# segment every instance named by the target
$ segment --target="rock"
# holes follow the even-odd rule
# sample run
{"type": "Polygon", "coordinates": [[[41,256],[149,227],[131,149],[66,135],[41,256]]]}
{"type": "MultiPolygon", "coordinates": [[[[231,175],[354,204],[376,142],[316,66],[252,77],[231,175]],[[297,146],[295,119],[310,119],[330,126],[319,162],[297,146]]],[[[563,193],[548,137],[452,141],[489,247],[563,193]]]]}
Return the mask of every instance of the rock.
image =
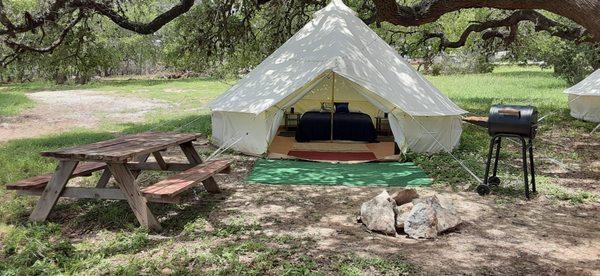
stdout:
{"type": "Polygon", "coordinates": [[[398,206],[408,203],[419,197],[418,192],[414,189],[405,189],[398,191],[394,192],[391,196],[395,201],[398,206]]]}
{"type": "Polygon", "coordinates": [[[396,205],[394,200],[390,198],[390,196],[386,190],[374,198],[366,202],[361,205],[361,221],[368,229],[390,235],[396,235],[395,224],[395,217],[394,208],[396,205]]]}
{"type": "Polygon", "coordinates": [[[394,207],[394,208],[396,219],[395,225],[397,230],[402,231],[403,231],[404,227],[404,223],[411,211],[414,206],[412,203],[407,203],[400,206],[398,206],[394,207]]]}
{"type": "Polygon", "coordinates": [[[171,269],[169,268],[165,268],[161,270],[161,275],[173,275],[174,273],[175,272],[171,269]]]}
{"type": "Polygon", "coordinates": [[[428,201],[422,201],[414,205],[403,224],[404,232],[413,238],[435,238],[437,235],[437,221],[435,211],[432,206],[428,201]]]}
{"type": "Polygon", "coordinates": [[[588,217],[588,214],[585,212],[578,212],[574,215],[577,217],[584,218],[588,217]]]}
{"type": "Polygon", "coordinates": [[[413,201],[414,206],[404,221],[404,232],[413,238],[434,238],[441,232],[446,231],[455,227],[461,223],[461,219],[458,215],[454,206],[450,201],[442,197],[436,195],[413,201]]]}
{"type": "Polygon", "coordinates": [[[457,212],[456,209],[450,200],[444,197],[438,196],[434,196],[437,200],[439,206],[433,205],[436,210],[437,226],[438,233],[440,233],[454,228],[459,225],[462,221],[457,212]]]}

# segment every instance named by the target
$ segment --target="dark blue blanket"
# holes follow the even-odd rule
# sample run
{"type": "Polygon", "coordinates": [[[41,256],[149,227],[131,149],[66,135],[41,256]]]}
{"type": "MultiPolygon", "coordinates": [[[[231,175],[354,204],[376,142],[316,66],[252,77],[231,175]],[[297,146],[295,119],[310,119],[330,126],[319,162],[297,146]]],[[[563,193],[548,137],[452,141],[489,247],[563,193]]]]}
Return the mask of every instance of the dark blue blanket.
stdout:
{"type": "MultiPolygon", "coordinates": [[[[333,140],[344,140],[370,142],[376,142],[377,136],[371,117],[367,114],[356,112],[348,113],[335,113],[333,118],[333,140]]],[[[307,142],[317,140],[331,140],[331,114],[326,112],[308,112],[303,114],[299,122],[296,134],[296,141],[301,142],[307,142]]]]}

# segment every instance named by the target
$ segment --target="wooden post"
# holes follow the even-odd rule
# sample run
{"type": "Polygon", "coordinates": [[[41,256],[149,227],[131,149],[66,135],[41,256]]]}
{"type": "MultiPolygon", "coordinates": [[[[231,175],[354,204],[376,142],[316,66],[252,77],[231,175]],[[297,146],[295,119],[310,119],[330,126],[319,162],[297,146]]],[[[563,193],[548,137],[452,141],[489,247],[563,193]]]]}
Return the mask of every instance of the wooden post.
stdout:
{"type": "MultiPolygon", "coordinates": [[[[138,156],[135,158],[134,158],[136,162],[142,163],[146,163],[147,159],[149,158],[150,154],[145,154],[138,156]]],[[[141,174],[141,170],[132,170],[132,173],[134,177],[134,179],[138,179],[136,178],[141,174]]]]}
{"type": "Polygon", "coordinates": [[[194,147],[192,142],[187,142],[182,144],[181,143],[180,147],[186,156],[186,157],[190,163],[190,164],[197,165],[202,163],[201,157],[199,155],[194,147]]]}
{"type": "Polygon", "coordinates": [[[112,175],[109,169],[107,167],[103,172],[101,176],[96,185],[96,188],[106,188],[107,185],[112,175]]]}
{"type": "Polygon", "coordinates": [[[162,230],[160,225],[148,207],[146,198],[142,196],[139,186],[135,182],[134,174],[130,171],[124,163],[109,163],[108,166],[116,181],[119,187],[124,194],[131,208],[142,227],[157,231],[162,230]]]}
{"type": "Polygon", "coordinates": [[[58,166],[50,181],[45,188],[35,208],[31,214],[28,220],[38,222],[45,221],[61,194],[69,180],[79,161],[60,161],[58,166]]]}
{"type": "Polygon", "coordinates": [[[202,182],[203,186],[204,186],[207,191],[207,192],[215,194],[216,193],[220,193],[221,191],[219,187],[214,178],[215,177],[210,177],[203,181],[202,182]]]}
{"type": "Polygon", "coordinates": [[[164,160],[160,152],[156,151],[158,152],[153,152],[152,154],[156,160],[161,170],[168,170],[168,165],[164,160]]]}
{"type": "MultiPolygon", "coordinates": [[[[186,156],[191,165],[198,165],[203,163],[199,155],[194,147],[192,142],[189,142],[179,145],[186,156]]],[[[212,176],[201,182],[206,190],[210,193],[220,193],[220,189],[218,185],[212,176]]]]}
{"type": "Polygon", "coordinates": [[[334,101],[335,93],[335,76],[336,76],[335,72],[332,71],[332,82],[331,97],[331,101],[330,120],[330,142],[333,142],[333,136],[334,138],[333,131],[334,116],[335,110],[335,99],[334,101]]]}

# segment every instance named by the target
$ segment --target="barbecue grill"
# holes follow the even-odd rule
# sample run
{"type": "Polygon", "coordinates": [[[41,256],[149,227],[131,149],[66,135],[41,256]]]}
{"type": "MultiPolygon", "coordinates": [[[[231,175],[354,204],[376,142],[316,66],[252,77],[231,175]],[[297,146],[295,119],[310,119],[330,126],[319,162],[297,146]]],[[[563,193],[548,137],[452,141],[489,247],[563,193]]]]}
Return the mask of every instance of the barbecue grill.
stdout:
{"type": "Polygon", "coordinates": [[[504,105],[495,105],[491,107],[487,124],[488,131],[491,137],[487,159],[484,179],[482,184],[477,188],[477,192],[481,195],[489,194],[490,190],[490,186],[497,186],[501,183],[497,175],[498,162],[502,138],[517,138],[521,143],[521,147],[523,163],[523,170],[526,198],[530,199],[528,164],[528,154],[531,176],[532,193],[536,193],[535,178],[535,170],[533,152],[533,139],[535,138],[537,130],[538,114],[537,109],[532,106],[504,105]],[[495,149],[495,155],[492,176],[489,178],[490,168],[495,149]]]}

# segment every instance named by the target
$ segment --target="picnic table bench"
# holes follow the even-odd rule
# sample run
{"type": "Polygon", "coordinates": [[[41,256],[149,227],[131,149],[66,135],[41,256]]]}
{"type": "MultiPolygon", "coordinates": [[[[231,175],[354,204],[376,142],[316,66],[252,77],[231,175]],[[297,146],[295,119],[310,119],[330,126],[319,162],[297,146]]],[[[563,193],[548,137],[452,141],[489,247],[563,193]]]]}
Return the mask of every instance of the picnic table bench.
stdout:
{"type": "Polygon", "coordinates": [[[147,202],[174,203],[180,202],[180,195],[186,191],[202,184],[209,193],[218,193],[220,190],[213,176],[220,173],[230,173],[231,162],[226,160],[215,160],[203,162],[192,143],[199,138],[198,134],[166,132],[150,132],[123,136],[115,139],[54,151],[42,152],[42,156],[58,159],[59,163],[55,172],[26,179],[5,186],[10,190],[16,190],[19,195],[35,195],[41,197],[30,216],[30,221],[45,221],[59,197],[76,198],[91,198],[117,200],[127,200],[136,217],[142,226],[155,230],[162,229],[148,206],[147,202]],[[173,171],[178,173],[148,187],[140,188],[134,181],[143,170],[173,171]],[[97,171],[104,171],[94,187],[65,187],[71,178],[90,176],[97,171]],[[188,163],[168,163],[163,159],[161,152],[178,145],[186,157],[188,163]],[[116,181],[118,188],[108,188],[107,185],[112,175],[116,181]],[[154,156],[155,162],[147,162],[150,155],[154,156]]]}

